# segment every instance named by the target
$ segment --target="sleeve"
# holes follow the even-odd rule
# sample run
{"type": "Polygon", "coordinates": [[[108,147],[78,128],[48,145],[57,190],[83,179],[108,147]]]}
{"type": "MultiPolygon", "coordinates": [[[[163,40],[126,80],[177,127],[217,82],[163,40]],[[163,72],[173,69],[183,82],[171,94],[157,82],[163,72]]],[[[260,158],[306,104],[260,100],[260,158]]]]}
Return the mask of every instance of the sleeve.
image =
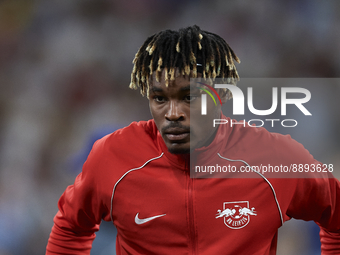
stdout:
{"type": "Polygon", "coordinates": [[[279,200],[283,202],[283,207],[285,211],[285,219],[293,218],[308,221],[312,220],[318,224],[320,228],[320,238],[322,255],[335,254],[340,254],[340,182],[335,178],[331,172],[337,170],[334,164],[331,169],[324,168],[326,165],[316,160],[303,145],[294,140],[289,136],[281,136],[275,136],[280,145],[274,147],[277,149],[276,154],[280,155],[280,162],[285,162],[286,165],[293,164],[304,167],[293,173],[289,172],[290,178],[286,179],[278,179],[280,188],[282,189],[279,196],[283,196],[279,200]],[[303,171],[307,165],[308,171],[303,171]]]}
{"type": "Polygon", "coordinates": [[[330,174],[325,174],[323,175],[316,175],[316,178],[302,178],[297,181],[293,198],[287,211],[288,216],[298,219],[315,221],[320,226],[321,255],[336,254],[340,254],[340,182],[330,174]]]}
{"type": "Polygon", "coordinates": [[[83,167],[82,173],[77,176],[73,185],[69,186],[62,195],[58,203],[59,210],[54,219],[54,224],[51,231],[46,250],[46,255],[55,254],[89,254],[92,247],[92,243],[95,237],[95,232],[99,230],[99,224],[103,218],[109,219],[109,198],[110,194],[103,194],[103,186],[101,179],[106,179],[98,176],[102,173],[99,171],[101,167],[97,155],[102,153],[95,152],[98,145],[97,141],[83,167]]]}
{"type": "Polygon", "coordinates": [[[329,180],[329,188],[328,190],[330,195],[328,199],[331,206],[329,206],[325,209],[321,218],[321,222],[317,222],[320,227],[320,233],[321,249],[322,255],[335,254],[340,254],[340,185],[339,181],[334,178],[329,180]]]}

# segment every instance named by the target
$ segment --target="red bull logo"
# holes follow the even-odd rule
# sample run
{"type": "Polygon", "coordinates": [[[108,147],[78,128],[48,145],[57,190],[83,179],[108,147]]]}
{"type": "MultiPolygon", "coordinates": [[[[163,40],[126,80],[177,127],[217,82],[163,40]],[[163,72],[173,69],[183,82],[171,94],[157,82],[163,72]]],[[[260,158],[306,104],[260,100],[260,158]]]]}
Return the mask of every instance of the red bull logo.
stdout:
{"type": "Polygon", "coordinates": [[[240,201],[236,202],[224,202],[223,205],[223,211],[219,209],[217,212],[216,218],[220,218],[223,217],[225,225],[232,229],[239,229],[244,227],[248,224],[250,220],[250,215],[255,216],[257,215],[254,207],[253,206],[250,210],[249,207],[249,201],[240,201]]]}

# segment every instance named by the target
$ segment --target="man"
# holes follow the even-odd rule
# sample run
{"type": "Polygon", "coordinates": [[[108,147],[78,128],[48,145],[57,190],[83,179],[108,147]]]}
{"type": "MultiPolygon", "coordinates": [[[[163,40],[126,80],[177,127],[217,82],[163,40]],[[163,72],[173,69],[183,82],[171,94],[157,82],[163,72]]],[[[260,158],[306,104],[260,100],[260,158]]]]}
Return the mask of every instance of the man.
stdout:
{"type": "MultiPolygon", "coordinates": [[[[194,166],[228,166],[235,169],[263,164],[279,165],[286,164],[319,164],[301,145],[287,136],[269,133],[266,129],[239,125],[212,126],[212,121],[217,118],[231,121],[221,113],[221,104],[214,104],[211,99],[207,104],[207,115],[201,115],[201,86],[212,88],[208,83],[218,77],[231,83],[239,78],[233,61],[240,62],[229,46],[220,36],[201,30],[197,25],[177,31],[166,30],[149,37],[136,54],[130,87],[139,90],[148,97],[153,120],[134,123],[99,140],[95,144],[80,174],[73,185],[69,186],[59,200],[59,208],[49,240],[46,254],[90,254],[91,245],[102,219],[113,222],[117,229],[116,250],[118,254],[276,254],[277,230],[284,222],[292,217],[305,220],[313,220],[319,225],[323,254],[340,254],[340,183],[329,173],[308,173],[307,178],[269,178],[256,171],[222,173],[209,179],[206,171],[190,176],[194,166]],[[197,86],[190,83],[190,78],[202,78],[205,84],[197,86]]],[[[229,91],[217,88],[216,93],[223,104],[230,96],[229,91]]]]}

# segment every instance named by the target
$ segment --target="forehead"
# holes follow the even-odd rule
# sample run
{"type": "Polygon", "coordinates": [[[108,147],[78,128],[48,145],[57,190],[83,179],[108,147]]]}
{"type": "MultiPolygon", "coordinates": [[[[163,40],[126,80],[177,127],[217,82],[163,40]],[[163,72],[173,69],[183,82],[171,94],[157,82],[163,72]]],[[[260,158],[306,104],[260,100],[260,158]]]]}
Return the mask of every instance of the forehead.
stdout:
{"type": "MultiPolygon", "coordinates": [[[[178,68],[175,73],[175,78],[174,80],[170,80],[170,76],[168,81],[165,80],[165,73],[164,69],[161,73],[160,79],[157,81],[155,72],[150,76],[149,85],[149,90],[156,90],[160,89],[171,90],[177,90],[175,89],[182,90],[188,90],[197,88],[197,85],[194,84],[189,81],[192,77],[192,72],[188,75],[183,75],[179,72],[178,68]]],[[[201,77],[201,74],[198,74],[198,77],[201,77]]]]}
{"type": "Polygon", "coordinates": [[[190,77],[186,75],[184,76],[180,74],[176,75],[174,80],[170,80],[170,76],[168,79],[169,79],[166,83],[164,72],[162,72],[162,75],[158,82],[154,73],[150,78],[149,89],[150,90],[160,89],[167,90],[172,90],[177,89],[181,90],[186,89],[190,89],[190,77]]]}

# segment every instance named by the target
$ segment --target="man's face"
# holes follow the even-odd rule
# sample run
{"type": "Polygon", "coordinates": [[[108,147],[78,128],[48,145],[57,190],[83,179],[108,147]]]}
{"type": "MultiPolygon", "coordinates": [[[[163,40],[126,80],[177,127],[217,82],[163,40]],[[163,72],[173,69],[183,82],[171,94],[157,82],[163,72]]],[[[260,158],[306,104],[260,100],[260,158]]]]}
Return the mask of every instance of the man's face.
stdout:
{"type": "Polygon", "coordinates": [[[149,90],[149,102],[150,110],[157,127],[161,134],[169,152],[176,154],[182,154],[189,153],[191,149],[199,148],[210,144],[214,137],[217,127],[213,128],[213,119],[220,118],[221,110],[221,105],[215,106],[212,100],[208,100],[207,107],[207,115],[201,115],[201,95],[199,89],[194,87],[190,87],[190,81],[189,76],[176,75],[175,81],[170,81],[166,88],[163,71],[161,82],[156,81],[155,76],[152,77],[151,84],[149,90]]]}

